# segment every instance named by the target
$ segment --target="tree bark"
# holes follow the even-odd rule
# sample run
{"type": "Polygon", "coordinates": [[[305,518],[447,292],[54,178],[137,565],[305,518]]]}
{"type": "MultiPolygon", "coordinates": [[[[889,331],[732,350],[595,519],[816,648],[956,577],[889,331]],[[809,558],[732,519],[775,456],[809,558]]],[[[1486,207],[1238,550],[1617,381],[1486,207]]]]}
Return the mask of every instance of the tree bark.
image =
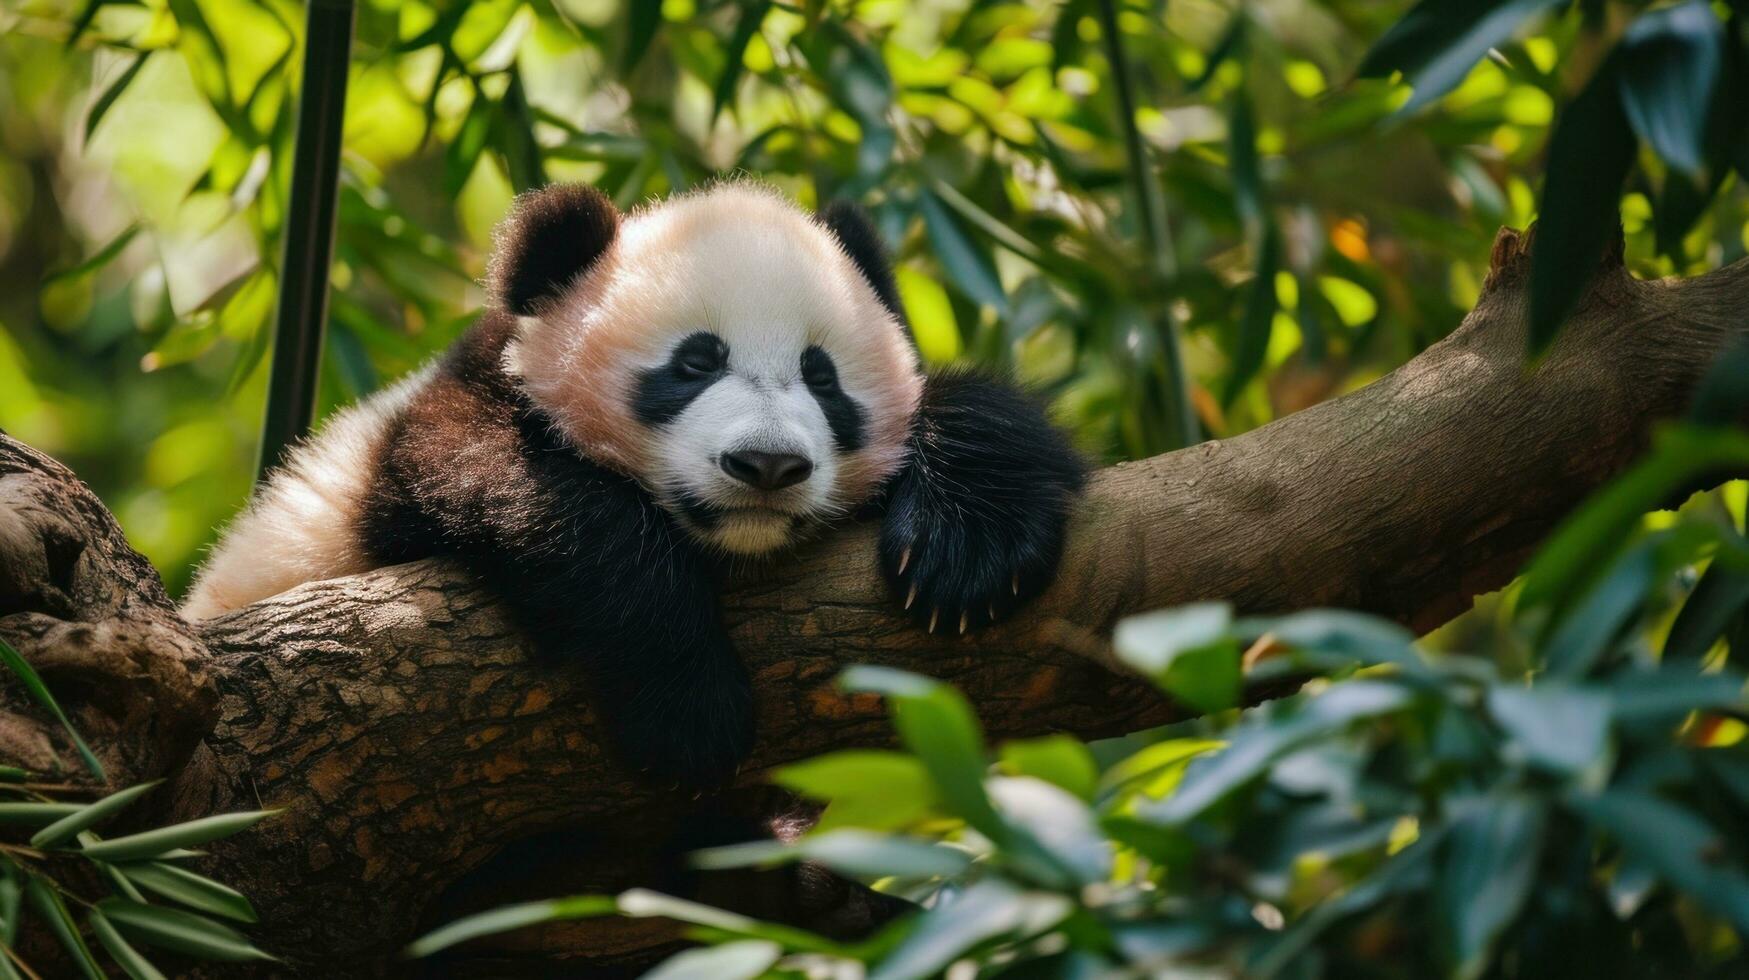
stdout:
{"type": "MultiPolygon", "coordinates": [[[[1503,231],[1478,305],[1456,332],[1375,384],[1245,434],[1098,472],[1076,517],[1058,583],[1012,622],[969,637],[926,636],[903,620],[876,572],[873,528],[854,527],[733,585],[723,599],[736,644],[756,679],[760,738],[740,784],[755,787],[770,767],[833,749],[887,744],[891,733],[878,699],[842,695],[833,684],[843,666],[872,661],[930,674],[960,686],[995,739],[1060,731],[1101,738],[1184,717],[1184,713],[1112,664],[1108,638],[1119,617],[1195,599],[1224,598],[1251,612],[1334,605],[1373,611],[1426,630],[1463,610],[1474,595],[1501,586],[1563,515],[1642,450],[1656,421],[1682,412],[1716,353],[1747,332],[1749,260],[1689,281],[1633,281],[1614,250],[1554,348],[1533,370],[1523,356],[1528,237],[1503,231]]],[[[298,588],[203,625],[198,638],[173,615],[161,586],[93,497],[64,469],[14,442],[0,439],[0,616],[0,630],[57,683],[68,680],[78,719],[107,746],[119,782],[172,772],[158,816],[182,819],[241,807],[280,807],[280,815],[214,847],[209,870],[252,896],[262,914],[259,941],[300,965],[375,969],[415,932],[437,893],[517,839],[560,829],[598,858],[576,880],[620,887],[638,855],[694,806],[689,796],[633,782],[604,751],[585,682],[574,672],[535,665],[498,609],[464,574],[439,562],[422,562],[298,588]]],[[[0,752],[39,765],[70,757],[39,714],[9,695],[0,705],[0,752]]],[[[614,921],[549,937],[604,959],[671,937],[614,921]]]]}

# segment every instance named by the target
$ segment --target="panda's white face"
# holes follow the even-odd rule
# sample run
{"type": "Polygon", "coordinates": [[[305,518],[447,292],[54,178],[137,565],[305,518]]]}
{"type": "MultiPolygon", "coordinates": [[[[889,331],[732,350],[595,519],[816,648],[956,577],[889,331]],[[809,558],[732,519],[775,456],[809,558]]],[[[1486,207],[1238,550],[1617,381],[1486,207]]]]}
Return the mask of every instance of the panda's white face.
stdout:
{"type": "Polygon", "coordinates": [[[844,458],[863,449],[867,439],[866,410],[842,387],[833,357],[799,329],[770,328],[695,332],[679,340],[667,361],[641,373],[633,397],[634,413],[656,432],[655,450],[647,482],[694,533],[730,552],[756,554],[781,548],[807,527],[840,514],[850,502],[841,499],[839,478],[844,458]]]}
{"type": "Polygon", "coordinates": [[[828,231],[768,190],[731,183],[667,202],[626,219],[609,253],[539,318],[528,318],[506,361],[533,398],[588,455],[632,474],[699,539],[724,551],[753,555],[780,549],[814,526],[863,503],[900,464],[921,387],[914,353],[897,323],[828,231]]]}

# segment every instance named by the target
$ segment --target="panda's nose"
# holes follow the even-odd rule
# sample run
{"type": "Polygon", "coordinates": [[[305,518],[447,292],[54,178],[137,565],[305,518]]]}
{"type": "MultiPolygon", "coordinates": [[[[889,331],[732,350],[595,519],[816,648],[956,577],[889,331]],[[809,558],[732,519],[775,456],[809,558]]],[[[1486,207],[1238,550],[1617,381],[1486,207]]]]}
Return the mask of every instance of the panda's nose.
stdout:
{"type": "Polygon", "coordinates": [[[723,453],[719,458],[719,466],[726,473],[737,480],[763,490],[779,490],[802,482],[810,476],[814,465],[806,457],[789,453],[770,453],[754,449],[723,453]]]}

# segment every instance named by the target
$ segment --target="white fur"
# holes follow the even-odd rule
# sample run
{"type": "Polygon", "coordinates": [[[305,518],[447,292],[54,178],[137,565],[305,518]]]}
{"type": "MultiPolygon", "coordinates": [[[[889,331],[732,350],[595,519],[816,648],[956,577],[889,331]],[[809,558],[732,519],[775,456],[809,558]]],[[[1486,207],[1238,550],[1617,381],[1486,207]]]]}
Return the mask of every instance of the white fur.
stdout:
{"type": "Polygon", "coordinates": [[[197,575],[180,611],[189,621],[205,620],[305,583],[361,572],[371,567],[359,545],[355,522],[371,479],[380,442],[389,419],[430,379],[436,365],[430,365],[326,421],[317,435],[299,447],[227,527],[197,575]]]}

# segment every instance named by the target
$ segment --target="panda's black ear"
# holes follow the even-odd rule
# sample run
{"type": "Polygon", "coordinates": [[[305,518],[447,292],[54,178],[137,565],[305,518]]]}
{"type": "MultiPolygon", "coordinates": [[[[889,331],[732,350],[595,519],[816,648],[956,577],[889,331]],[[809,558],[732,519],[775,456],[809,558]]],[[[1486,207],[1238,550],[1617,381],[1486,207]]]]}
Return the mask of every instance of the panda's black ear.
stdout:
{"type": "Polygon", "coordinates": [[[491,296],[501,308],[520,316],[531,315],[556,296],[606,252],[616,236],[620,215],[612,201],[599,190],[582,184],[555,184],[520,195],[494,235],[494,254],[489,267],[488,286],[491,296]]]}
{"type": "Polygon", "coordinates": [[[837,239],[882,303],[902,324],[906,322],[889,257],[882,239],[866,211],[853,201],[840,199],[832,202],[818,212],[817,218],[837,239]]]}

